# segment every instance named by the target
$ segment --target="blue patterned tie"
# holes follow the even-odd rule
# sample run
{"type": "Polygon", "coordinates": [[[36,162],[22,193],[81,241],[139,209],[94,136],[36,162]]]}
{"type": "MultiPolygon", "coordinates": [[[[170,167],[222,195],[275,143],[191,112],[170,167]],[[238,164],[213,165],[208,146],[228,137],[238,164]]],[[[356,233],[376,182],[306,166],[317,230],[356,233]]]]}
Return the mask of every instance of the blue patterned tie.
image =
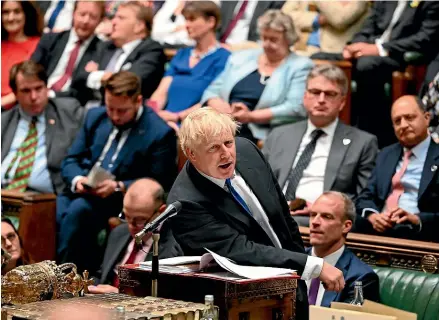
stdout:
{"type": "Polygon", "coordinates": [[[47,24],[47,27],[51,30],[52,30],[55,24],[57,18],[61,11],[64,7],[65,3],[65,0],[60,0],[51,15],[47,24]]]}
{"type": "Polygon", "coordinates": [[[312,138],[310,143],[306,146],[297,163],[295,167],[291,171],[288,177],[287,181],[289,181],[285,196],[287,200],[293,200],[297,197],[295,197],[296,190],[300,181],[303,176],[304,171],[308,166],[310,162],[315,149],[318,138],[324,134],[323,130],[317,129],[310,134],[312,138]]]}
{"type": "Polygon", "coordinates": [[[237,201],[240,206],[245,209],[245,210],[249,215],[253,216],[249,208],[245,202],[244,200],[233,187],[231,183],[231,181],[228,177],[228,179],[226,179],[226,184],[235,201],[237,201]]]}

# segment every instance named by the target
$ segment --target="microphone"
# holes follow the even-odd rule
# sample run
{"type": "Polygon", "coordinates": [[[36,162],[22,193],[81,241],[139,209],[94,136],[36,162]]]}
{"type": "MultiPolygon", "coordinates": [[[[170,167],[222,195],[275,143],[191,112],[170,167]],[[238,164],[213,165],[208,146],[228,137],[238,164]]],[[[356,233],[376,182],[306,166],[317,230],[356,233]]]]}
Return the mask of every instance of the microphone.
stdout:
{"type": "Polygon", "coordinates": [[[165,211],[153,220],[153,221],[146,224],[142,231],[141,231],[135,235],[135,241],[137,245],[141,245],[142,244],[142,240],[146,233],[153,231],[154,231],[166,220],[171,217],[176,215],[181,209],[182,205],[179,201],[175,201],[167,207],[165,211]]]}

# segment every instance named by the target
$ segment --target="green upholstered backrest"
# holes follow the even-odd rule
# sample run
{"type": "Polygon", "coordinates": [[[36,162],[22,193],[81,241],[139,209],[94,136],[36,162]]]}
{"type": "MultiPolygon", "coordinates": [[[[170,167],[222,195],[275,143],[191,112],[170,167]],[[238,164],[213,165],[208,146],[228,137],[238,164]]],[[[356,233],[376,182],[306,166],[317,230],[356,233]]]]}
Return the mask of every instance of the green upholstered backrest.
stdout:
{"type": "Polygon", "coordinates": [[[418,271],[414,271],[394,268],[375,267],[373,268],[379,277],[380,287],[380,295],[381,303],[393,307],[418,314],[418,320],[439,320],[439,274],[429,274],[418,271]]]}

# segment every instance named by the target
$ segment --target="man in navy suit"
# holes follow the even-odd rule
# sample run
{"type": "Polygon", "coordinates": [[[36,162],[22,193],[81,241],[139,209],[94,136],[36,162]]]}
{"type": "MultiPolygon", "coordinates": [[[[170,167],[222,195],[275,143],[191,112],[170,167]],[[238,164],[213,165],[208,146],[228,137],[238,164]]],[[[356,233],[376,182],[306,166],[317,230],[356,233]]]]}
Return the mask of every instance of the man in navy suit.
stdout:
{"type": "Polygon", "coordinates": [[[109,217],[118,215],[122,208],[122,199],[124,191],[137,179],[147,177],[155,179],[168,191],[177,174],[176,161],[176,137],[174,131],[150,109],[142,107],[142,101],[140,79],[132,72],[122,71],[112,75],[105,84],[105,94],[106,108],[101,107],[90,110],[78,135],[62,165],[62,176],[71,190],[57,198],[57,221],[59,230],[58,247],[58,257],[61,262],[75,262],[79,270],[96,271],[102,258],[96,243],[98,232],[105,228],[109,217]],[[112,174],[116,178],[99,181],[95,186],[88,176],[91,170],[95,171],[98,167],[112,174]]]}
{"type": "Polygon", "coordinates": [[[356,232],[368,233],[402,238],[406,238],[429,241],[439,241],[437,229],[439,221],[439,176],[438,172],[439,160],[439,145],[430,137],[428,129],[430,120],[430,113],[425,111],[422,103],[416,96],[403,96],[393,103],[391,114],[394,130],[399,142],[383,149],[377,157],[376,166],[372,173],[367,186],[362,192],[357,200],[357,213],[362,217],[358,217],[355,227],[356,232]]]}
{"type": "Polygon", "coordinates": [[[310,305],[329,307],[332,301],[343,302],[350,303],[354,298],[354,283],[361,280],[363,287],[363,295],[365,299],[379,301],[379,279],[375,272],[366,264],[360,260],[348,249],[345,246],[346,237],[352,226],[356,216],[354,204],[348,195],[335,191],[327,191],[322,194],[313,204],[310,211],[310,241],[312,248],[307,248],[307,253],[312,256],[323,258],[324,261],[334,266],[343,272],[343,276],[346,284],[342,291],[338,292],[332,291],[327,291],[318,279],[306,281],[308,288],[308,297],[310,305]]]}

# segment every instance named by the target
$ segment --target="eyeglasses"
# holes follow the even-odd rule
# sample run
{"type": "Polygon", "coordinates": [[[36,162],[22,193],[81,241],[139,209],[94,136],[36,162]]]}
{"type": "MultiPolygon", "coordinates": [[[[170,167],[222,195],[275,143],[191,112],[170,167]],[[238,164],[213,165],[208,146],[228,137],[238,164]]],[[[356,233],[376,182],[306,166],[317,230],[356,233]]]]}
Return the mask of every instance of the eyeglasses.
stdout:
{"type": "Polygon", "coordinates": [[[118,216],[119,220],[123,222],[125,222],[133,226],[138,227],[144,227],[148,220],[143,218],[137,217],[132,219],[126,217],[124,212],[122,211],[118,216]]]}
{"type": "Polygon", "coordinates": [[[7,240],[11,243],[16,240],[17,235],[14,233],[10,233],[5,236],[7,237],[1,236],[1,244],[3,248],[6,244],[6,240],[7,240]]]}
{"type": "Polygon", "coordinates": [[[316,98],[320,97],[321,93],[324,93],[324,97],[329,100],[335,100],[341,93],[335,91],[329,90],[328,91],[316,89],[307,89],[307,92],[316,98]]]}

